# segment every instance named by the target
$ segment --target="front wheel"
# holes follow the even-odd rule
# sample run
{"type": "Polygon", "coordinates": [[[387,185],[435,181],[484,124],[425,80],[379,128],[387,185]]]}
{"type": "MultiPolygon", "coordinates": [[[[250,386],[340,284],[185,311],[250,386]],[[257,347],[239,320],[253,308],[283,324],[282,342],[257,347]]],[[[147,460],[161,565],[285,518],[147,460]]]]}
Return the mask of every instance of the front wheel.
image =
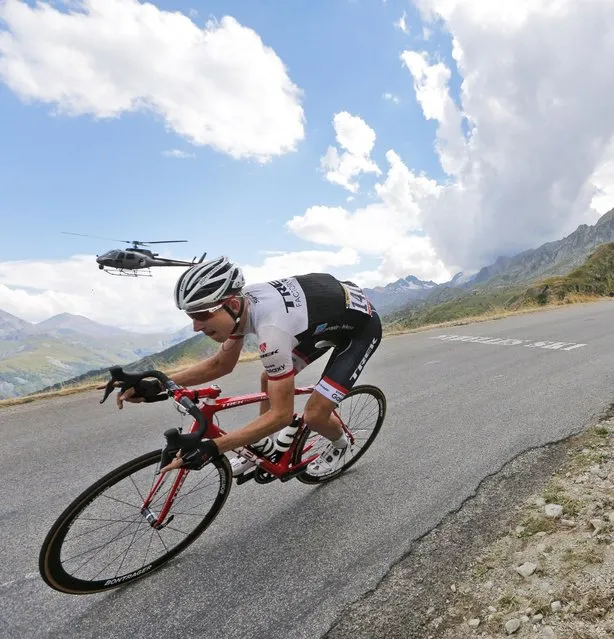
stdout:
{"type": "Polygon", "coordinates": [[[46,536],[39,555],[39,568],[42,578],[51,588],[67,594],[89,594],[107,590],[147,576],[183,550],[205,531],[224,505],[232,485],[232,475],[228,459],[224,456],[212,462],[199,471],[171,471],[166,473],[147,511],[142,511],[142,504],[159,478],[157,474],[160,466],[161,449],[146,454],[115,469],[88,488],[71,503],[59,517],[46,536]],[[173,487],[177,489],[165,526],[160,529],[151,526],[147,518],[158,514],[173,487]],[[183,473],[182,482],[176,482],[179,472],[183,473]]]}
{"type": "MultiPolygon", "coordinates": [[[[384,393],[377,387],[369,385],[362,385],[352,388],[340,403],[335,413],[350,432],[354,440],[339,465],[326,475],[311,475],[308,469],[295,477],[300,481],[307,484],[316,484],[334,479],[357,462],[371,445],[377,436],[385,419],[386,409],[386,401],[384,393]]],[[[298,440],[293,464],[299,463],[301,459],[322,452],[329,443],[328,439],[309,429],[305,429],[298,440]]]]}

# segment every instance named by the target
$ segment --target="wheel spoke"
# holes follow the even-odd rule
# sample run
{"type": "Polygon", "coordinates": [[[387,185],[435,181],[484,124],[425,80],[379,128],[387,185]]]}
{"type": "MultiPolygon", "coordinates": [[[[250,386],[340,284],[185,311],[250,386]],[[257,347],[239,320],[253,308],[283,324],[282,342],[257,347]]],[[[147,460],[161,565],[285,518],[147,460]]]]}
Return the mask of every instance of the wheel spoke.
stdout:
{"type": "MultiPolygon", "coordinates": [[[[351,390],[339,404],[336,412],[340,420],[351,434],[353,442],[342,457],[338,460],[338,465],[325,475],[310,474],[308,469],[302,474],[297,476],[297,480],[307,483],[317,483],[335,478],[345,470],[354,464],[366,451],[372,443],[380,430],[384,418],[385,408],[385,398],[379,389],[371,386],[359,386],[351,390]]],[[[329,442],[316,433],[311,432],[302,441],[300,448],[301,452],[295,462],[317,453],[321,453],[329,442]]]]}

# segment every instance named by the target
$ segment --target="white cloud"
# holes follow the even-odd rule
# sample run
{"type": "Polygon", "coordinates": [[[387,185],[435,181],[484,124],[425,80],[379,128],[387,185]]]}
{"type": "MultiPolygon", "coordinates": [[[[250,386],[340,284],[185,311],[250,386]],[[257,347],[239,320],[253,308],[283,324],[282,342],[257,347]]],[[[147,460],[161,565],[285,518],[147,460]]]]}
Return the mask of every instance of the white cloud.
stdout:
{"type": "Polygon", "coordinates": [[[23,319],[34,322],[42,321],[56,314],[66,312],[85,316],[95,321],[142,332],[172,331],[186,326],[186,316],[173,305],[173,289],[176,280],[182,272],[182,268],[172,267],[152,269],[153,277],[116,277],[99,270],[94,256],[80,255],[61,261],[26,261],[0,262],[0,308],[23,319]]]}
{"type": "Polygon", "coordinates": [[[422,204],[424,227],[439,257],[447,264],[460,264],[466,271],[487,264],[503,253],[509,255],[567,235],[581,223],[594,223],[604,208],[613,202],[609,178],[614,157],[614,96],[612,74],[606,61],[614,58],[614,40],[610,34],[614,15],[614,3],[604,0],[581,2],[574,0],[499,0],[415,0],[426,19],[433,18],[428,28],[442,28],[452,36],[454,64],[462,82],[458,105],[450,98],[451,69],[420,51],[405,51],[401,57],[413,77],[416,95],[426,118],[437,122],[437,152],[448,179],[437,198],[428,198],[422,204]]]}
{"type": "Polygon", "coordinates": [[[97,118],[113,118],[127,112],[139,111],[152,112],[161,117],[168,128],[195,145],[208,145],[235,158],[253,158],[264,163],[274,156],[295,150],[298,142],[304,138],[304,119],[299,90],[292,82],[283,63],[273,50],[264,44],[257,33],[227,15],[218,22],[211,20],[201,29],[185,14],[160,10],[152,4],[129,0],[75,0],[68,3],[69,12],[62,12],[44,1],[32,6],[21,0],[4,0],[0,5],[0,78],[24,101],[39,101],[55,105],[60,113],[72,116],[89,114],[97,118]]]}
{"type": "Polygon", "coordinates": [[[193,158],[196,156],[192,153],[188,153],[184,151],[176,149],[166,150],[163,153],[164,156],[179,159],[193,158]]]}
{"type": "Polygon", "coordinates": [[[414,275],[423,280],[432,280],[439,283],[451,280],[451,274],[438,257],[428,237],[412,235],[407,235],[398,238],[396,242],[390,246],[384,254],[377,269],[357,273],[353,279],[360,285],[367,287],[384,285],[410,274],[414,275]]]}
{"type": "Polygon", "coordinates": [[[429,198],[436,198],[440,189],[434,182],[423,176],[418,176],[412,173],[393,150],[385,154],[390,165],[385,180],[375,186],[376,202],[352,212],[342,207],[312,206],[301,216],[296,216],[287,223],[287,228],[301,238],[319,244],[353,249],[359,253],[381,259],[379,267],[375,270],[358,273],[354,278],[366,286],[381,285],[412,273],[423,279],[444,281],[450,278],[450,273],[437,257],[429,239],[421,231],[423,223],[420,203],[429,198]]]}
{"type": "Polygon", "coordinates": [[[398,104],[400,103],[400,99],[398,96],[391,93],[389,92],[385,92],[382,97],[386,100],[395,103],[393,104],[398,104]]]}
{"type": "Polygon", "coordinates": [[[247,264],[241,264],[247,284],[271,280],[294,275],[306,274],[312,272],[328,272],[342,267],[353,266],[359,263],[359,257],[357,252],[351,248],[346,247],[336,252],[330,251],[309,250],[285,253],[281,252],[269,252],[260,266],[255,266],[247,264]]]}
{"type": "Polygon", "coordinates": [[[326,172],[326,180],[339,185],[354,193],[358,191],[359,185],[355,178],[364,173],[373,173],[377,175],[382,173],[377,165],[370,157],[376,138],[375,132],[361,118],[344,111],[334,115],[333,122],[337,143],[343,149],[340,153],[336,147],[330,146],[325,155],[321,159],[321,166],[326,172]]]}
{"type": "Polygon", "coordinates": [[[406,11],[403,11],[403,13],[401,17],[398,21],[394,23],[396,27],[400,29],[403,33],[408,34],[409,34],[409,29],[407,23],[407,15],[406,11]]]}
{"type": "Polygon", "coordinates": [[[439,123],[436,146],[438,151],[442,168],[449,174],[458,174],[462,169],[466,156],[465,141],[461,128],[462,119],[458,109],[449,94],[448,85],[451,75],[450,70],[441,62],[431,65],[426,54],[412,51],[404,51],[401,57],[414,79],[414,87],[417,99],[422,108],[425,118],[435,120],[439,123]]]}
{"type": "Polygon", "coordinates": [[[604,153],[602,160],[598,164],[589,181],[595,187],[596,191],[591,200],[591,208],[601,214],[608,212],[614,208],[614,138],[604,153]]]}

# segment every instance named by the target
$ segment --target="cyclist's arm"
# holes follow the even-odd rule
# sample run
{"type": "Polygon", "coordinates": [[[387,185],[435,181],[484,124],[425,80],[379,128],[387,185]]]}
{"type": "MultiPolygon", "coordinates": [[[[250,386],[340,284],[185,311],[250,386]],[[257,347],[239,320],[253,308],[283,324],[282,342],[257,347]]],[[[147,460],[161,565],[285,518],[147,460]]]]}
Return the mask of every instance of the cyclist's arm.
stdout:
{"type": "Polygon", "coordinates": [[[226,452],[232,449],[255,442],[262,438],[275,432],[291,422],[294,412],[294,371],[292,358],[293,336],[273,324],[260,327],[258,332],[259,344],[259,355],[268,377],[267,389],[269,408],[258,417],[244,427],[215,440],[221,452],[226,452]]]}
{"type": "Polygon", "coordinates": [[[275,432],[292,421],[294,411],[294,374],[277,379],[268,378],[268,393],[270,404],[270,409],[243,427],[214,440],[222,454],[235,448],[255,442],[262,438],[275,432]]]}
{"type": "Polygon", "coordinates": [[[215,354],[204,360],[182,370],[172,376],[173,380],[180,386],[189,386],[200,385],[215,380],[228,374],[234,369],[238,361],[242,348],[244,339],[242,338],[233,338],[226,340],[215,354]]]}

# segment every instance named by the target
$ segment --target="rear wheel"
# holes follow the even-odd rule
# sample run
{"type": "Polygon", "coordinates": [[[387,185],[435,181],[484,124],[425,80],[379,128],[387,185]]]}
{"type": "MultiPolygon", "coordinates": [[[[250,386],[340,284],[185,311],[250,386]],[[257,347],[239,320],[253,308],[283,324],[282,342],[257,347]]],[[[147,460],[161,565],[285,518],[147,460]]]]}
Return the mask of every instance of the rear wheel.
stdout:
{"type": "Polygon", "coordinates": [[[211,462],[200,471],[184,471],[184,481],[177,493],[164,527],[160,531],[149,524],[145,516],[159,513],[179,471],[168,472],[149,507],[149,513],[141,513],[141,505],[154,486],[160,465],[161,450],[156,450],[135,459],[112,471],[88,488],[69,505],[56,521],[45,538],[39,556],[39,568],[42,578],[52,588],[68,594],[89,594],[110,589],[147,576],[183,550],[205,531],[224,505],[232,484],[232,476],[228,459],[224,456],[211,462]]]}
{"type": "MultiPolygon", "coordinates": [[[[339,405],[335,412],[352,435],[354,440],[342,461],[333,471],[325,475],[313,475],[306,470],[295,478],[300,481],[309,484],[314,484],[332,480],[356,463],[372,444],[380,430],[386,415],[386,400],[384,394],[379,388],[369,385],[360,385],[351,389],[339,405]]],[[[329,443],[328,439],[309,429],[305,429],[299,439],[292,464],[298,464],[300,460],[322,452],[329,443]]]]}

